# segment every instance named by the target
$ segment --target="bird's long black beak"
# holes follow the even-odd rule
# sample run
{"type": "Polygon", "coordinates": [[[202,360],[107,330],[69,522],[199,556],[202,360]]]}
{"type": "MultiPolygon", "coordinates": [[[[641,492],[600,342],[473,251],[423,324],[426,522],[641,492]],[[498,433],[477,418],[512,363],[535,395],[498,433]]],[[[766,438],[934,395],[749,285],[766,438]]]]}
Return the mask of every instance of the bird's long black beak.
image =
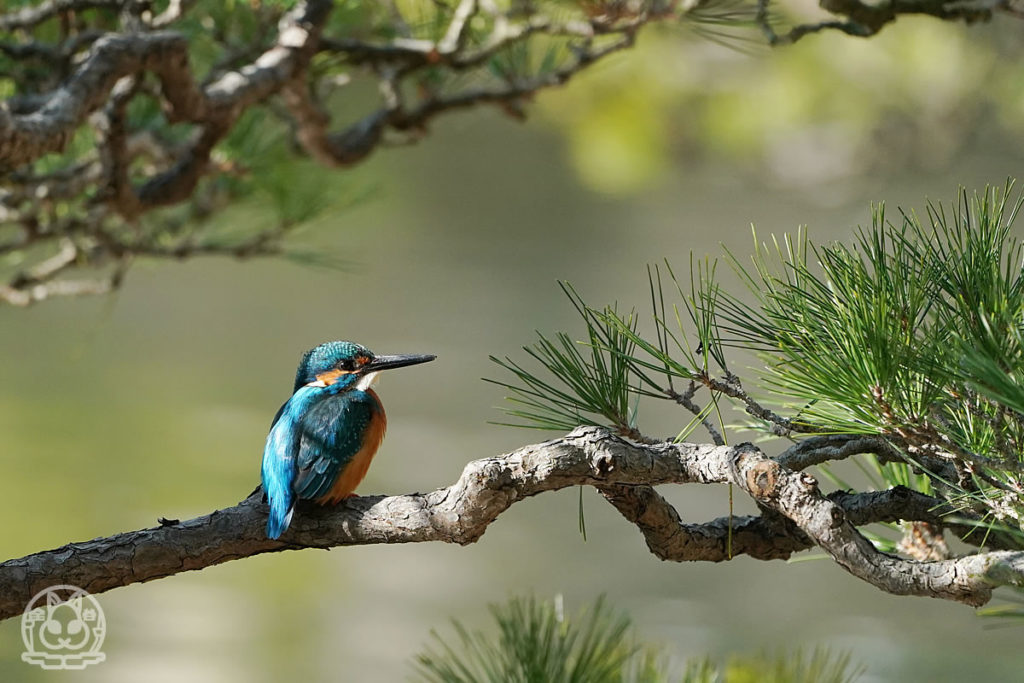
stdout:
{"type": "Polygon", "coordinates": [[[428,362],[434,360],[437,356],[429,354],[408,354],[404,355],[387,355],[377,356],[369,363],[362,368],[362,372],[365,373],[408,366],[428,362]]]}

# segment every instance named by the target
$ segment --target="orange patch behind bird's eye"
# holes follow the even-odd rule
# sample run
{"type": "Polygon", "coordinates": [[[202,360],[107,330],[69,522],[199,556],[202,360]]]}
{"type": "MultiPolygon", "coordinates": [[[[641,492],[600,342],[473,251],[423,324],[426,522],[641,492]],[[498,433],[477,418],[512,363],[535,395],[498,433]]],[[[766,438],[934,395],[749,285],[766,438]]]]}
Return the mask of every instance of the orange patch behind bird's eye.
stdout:
{"type": "Polygon", "coordinates": [[[337,381],[342,375],[351,374],[351,372],[338,369],[333,369],[326,372],[317,374],[316,376],[317,380],[325,385],[330,385],[337,381]]]}

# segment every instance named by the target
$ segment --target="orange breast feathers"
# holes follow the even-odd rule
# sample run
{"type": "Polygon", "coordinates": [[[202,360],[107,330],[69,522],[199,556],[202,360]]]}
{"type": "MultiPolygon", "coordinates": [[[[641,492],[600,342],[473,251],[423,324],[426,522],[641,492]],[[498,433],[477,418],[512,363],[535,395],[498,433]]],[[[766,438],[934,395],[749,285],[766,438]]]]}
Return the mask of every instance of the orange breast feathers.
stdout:
{"type": "Polygon", "coordinates": [[[353,457],[341,472],[329,492],[315,501],[320,505],[335,504],[346,498],[350,497],[366,475],[373,458],[384,438],[387,424],[386,415],[378,397],[372,389],[367,391],[374,399],[378,407],[366,429],[362,447],[353,457]]]}

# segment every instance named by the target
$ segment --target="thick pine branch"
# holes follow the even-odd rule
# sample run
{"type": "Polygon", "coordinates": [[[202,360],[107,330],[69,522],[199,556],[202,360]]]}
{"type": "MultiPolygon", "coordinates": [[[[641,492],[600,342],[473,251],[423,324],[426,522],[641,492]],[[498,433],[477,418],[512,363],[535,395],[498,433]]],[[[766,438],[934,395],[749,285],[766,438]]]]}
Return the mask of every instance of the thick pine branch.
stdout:
{"type": "MultiPolygon", "coordinates": [[[[943,598],[980,606],[991,598],[992,582],[1024,584],[1024,552],[993,551],[943,561],[921,562],[880,553],[858,532],[856,525],[901,519],[943,523],[928,497],[899,489],[878,493],[823,496],[812,476],[781,466],[748,443],[734,447],[679,443],[636,444],[596,427],[581,427],[564,437],[469,463],[455,484],[426,494],[359,497],[333,508],[302,507],[280,542],[265,538],[266,508],[257,493],[235,506],[196,519],[89,541],[10,560],[0,565],[0,619],[18,615],[34,593],[52,584],[73,584],[95,593],[264,553],[315,547],[438,541],[462,544],[474,543],[504,510],[527,497],[576,485],[594,485],[641,531],[656,556],[677,561],[718,561],[726,559],[727,519],[702,524],[683,524],[677,512],[650,487],[655,485],[732,483],[753,498],[766,514],[733,519],[732,551],[764,559],[786,558],[792,553],[815,545],[825,550],[847,571],[889,593],[943,598]]],[[[790,457],[791,466],[797,469],[803,464],[790,457]]]]}

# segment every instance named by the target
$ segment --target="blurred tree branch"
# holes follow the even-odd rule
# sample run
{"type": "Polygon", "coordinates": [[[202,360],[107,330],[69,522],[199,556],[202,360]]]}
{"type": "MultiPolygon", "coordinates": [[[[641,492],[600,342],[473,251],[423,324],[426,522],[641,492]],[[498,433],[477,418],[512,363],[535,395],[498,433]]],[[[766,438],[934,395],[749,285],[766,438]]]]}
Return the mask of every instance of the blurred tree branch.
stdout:
{"type": "Polygon", "coordinates": [[[120,286],[135,257],[183,259],[206,253],[244,257],[283,253],[283,239],[324,201],[312,186],[302,194],[290,169],[303,157],[333,168],[355,166],[388,140],[413,141],[424,135],[431,121],[442,114],[490,104],[518,119],[535,92],[561,85],[606,56],[632,46],[639,30],[652,23],[688,21],[696,25],[751,27],[757,22],[771,43],[791,42],[810,32],[832,27],[854,35],[870,35],[902,14],[929,14],[942,19],[975,21],[1014,7],[1005,3],[894,2],[880,6],[824,0],[821,7],[849,21],[797,27],[784,36],[776,35],[767,0],[737,8],[732,0],[583,0],[573,3],[531,3],[472,0],[454,2],[352,3],[337,8],[331,0],[220,2],[213,0],[51,0],[14,7],[0,17],[0,130],[0,300],[21,307],[54,296],[103,293],[120,286]],[[225,235],[208,220],[221,209],[262,188],[279,204],[276,220],[225,235]],[[355,92],[355,83],[373,84],[380,95],[376,105],[355,92]]]}
{"type": "Polygon", "coordinates": [[[813,23],[798,24],[781,35],[776,32],[770,14],[771,0],[757,0],[757,24],[771,45],[791,44],[808,35],[825,31],[837,31],[854,37],[871,37],[901,16],[912,15],[925,15],[944,20],[963,21],[968,24],[990,20],[996,11],[1018,16],[1020,11],[1011,0],[982,0],[975,2],[965,2],[961,0],[894,0],[882,3],[863,3],[858,0],[819,0],[819,6],[830,14],[845,17],[845,20],[829,20],[813,23]]]}
{"type": "Polygon", "coordinates": [[[106,292],[119,285],[134,256],[186,258],[198,254],[255,255],[280,253],[282,238],[300,221],[286,216],[274,227],[225,241],[198,228],[207,217],[240,196],[261,150],[258,140],[268,124],[250,132],[238,126],[254,107],[283,120],[301,151],[320,163],[338,167],[359,163],[383,142],[387,130],[415,139],[438,114],[491,103],[520,118],[524,100],[540,89],[560,85],[591,64],[632,44],[637,29],[650,22],[677,18],[688,9],[675,2],[642,2],[584,3],[574,12],[548,15],[533,6],[466,0],[451,6],[424,2],[413,23],[389,3],[363,5],[341,17],[332,0],[304,0],[286,12],[278,2],[238,3],[230,16],[214,2],[154,3],[136,0],[54,0],[0,14],[0,25],[13,33],[0,47],[0,74],[11,92],[0,111],[0,168],[5,171],[0,194],[0,256],[12,255],[17,266],[0,289],[0,301],[23,306],[53,296],[106,292]],[[329,106],[335,92],[357,76],[376,80],[383,104],[350,124],[338,126],[329,106]],[[219,57],[202,59],[197,47],[207,40],[219,57]],[[101,275],[81,281],[64,278],[75,269],[101,275]],[[177,215],[156,209],[185,206],[177,215]]]}
{"type": "Polygon", "coordinates": [[[477,541],[495,519],[512,505],[531,496],[576,485],[594,485],[643,534],[651,551],[663,560],[720,562],[740,553],[764,560],[788,558],[793,552],[819,546],[848,572],[892,594],[941,598],[978,606],[989,601],[995,583],[1024,584],[1024,552],[990,549],[955,559],[916,561],[879,552],[857,529],[873,522],[900,520],[925,522],[940,529],[944,523],[940,501],[906,489],[858,494],[822,494],[813,478],[799,470],[820,456],[812,449],[804,449],[800,458],[791,454],[786,468],[748,443],[734,447],[680,443],[635,443],[597,427],[582,427],[561,438],[524,447],[510,454],[469,462],[456,484],[425,494],[356,497],[331,509],[310,505],[301,509],[281,541],[270,541],[264,534],[266,507],[257,492],[236,506],[183,522],[162,520],[162,526],[74,544],[0,563],[0,619],[16,616],[39,589],[64,582],[95,593],[268,552],[356,545],[442,541],[465,545],[477,541]],[[683,524],[677,511],[650,486],[668,484],[732,484],[750,496],[762,510],[761,516],[733,518],[730,550],[727,518],[700,524],[683,524]]]}

